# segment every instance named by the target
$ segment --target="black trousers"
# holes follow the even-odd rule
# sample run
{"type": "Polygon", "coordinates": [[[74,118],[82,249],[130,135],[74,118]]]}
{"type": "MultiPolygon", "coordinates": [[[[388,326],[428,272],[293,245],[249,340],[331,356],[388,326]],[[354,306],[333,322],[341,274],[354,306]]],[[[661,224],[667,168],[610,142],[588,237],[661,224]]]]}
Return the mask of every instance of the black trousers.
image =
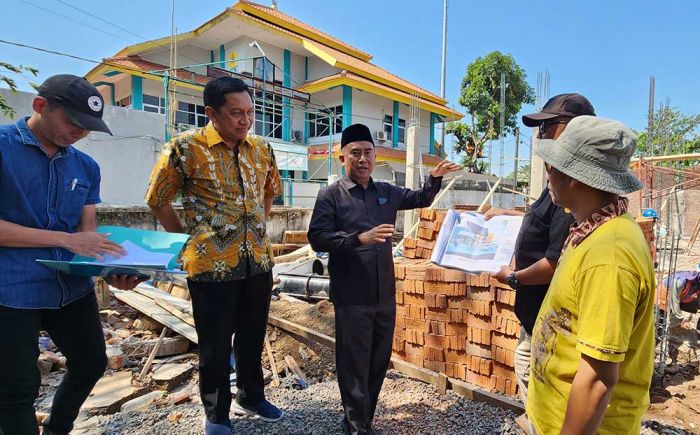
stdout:
{"type": "Polygon", "coordinates": [[[187,280],[192,300],[195,325],[198,336],[200,394],[208,421],[221,424],[229,420],[231,399],[229,375],[230,371],[229,361],[231,350],[231,337],[235,333],[233,348],[236,365],[238,400],[242,405],[254,405],[264,399],[264,385],[261,361],[270,303],[272,284],[272,273],[268,272],[240,280],[223,282],[198,282],[187,280]]]}
{"type": "Polygon", "coordinates": [[[55,394],[49,420],[44,425],[45,433],[66,434],[70,432],[81,406],[105,370],[107,362],[104,338],[95,294],[90,294],[57,310],[45,310],[17,309],[0,306],[0,345],[3,355],[0,359],[0,435],[33,435],[39,433],[33,405],[38,395],[41,380],[37,364],[39,354],[38,339],[40,330],[46,330],[67,360],[67,370],[55,394]]]}
{"type": "Polygon", "coordinates": [[[383,381],[390,362],[396,311],[394,301],[385,304],[364,306],[360,305],[344,306],[335,305],[336,351],[336,363],[338,382],[347,426],[352,434],[362,434],[371,431],[371,426],[383,381]]]}

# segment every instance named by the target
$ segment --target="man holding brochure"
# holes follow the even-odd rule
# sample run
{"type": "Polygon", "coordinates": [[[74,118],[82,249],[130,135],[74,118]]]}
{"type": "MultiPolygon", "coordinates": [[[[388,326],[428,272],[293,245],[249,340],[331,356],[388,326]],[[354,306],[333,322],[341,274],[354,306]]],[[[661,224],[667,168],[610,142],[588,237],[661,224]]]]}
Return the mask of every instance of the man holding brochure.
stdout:
{"type": "Polygon", "coordinates": [[[342,131],[340,160],[348,174],[319,193],[309,227],[308,237],[313,250],[321,252],[329,252],[330,298],[335,307],[336,353],[337,376],[345,415],[343,422],[346,433],[357,434],[374,434],[371,426],[380,390],[389,364],[395,320],[395,282],[391,243],[397,211],[430,206],[440,188],[442,177],[449,172],[460,170],[460,166],[445,160],[432,170],[422,189],[412,190],[372,180],[371,175],[375,162],[375,148],[370,130],[363,124],[353,124],[342,131]]]}
{"type": "MultiPolygon", "coordinates": [[[[99,203],[100,171],[96,161],[72,146],[91,131],[110,132],[102,119],[104,101],[98,90],[84,78],[70,75],[57,75],[47,79],[39,88],[32,105],[35,114],[12,125],[0,127],[0,347],[4,354],[0,361],[0,434],[13,435],[39,434],[34,406],[40,388],[40,374],[37,367],[39,331],[45,330],[67,359],[67,370],[55,395],[49,419],[44,422],[44,434],[68,434],[80,408],[95,384],[103,374],[107,362],[103,333],[91,277],[64,274],[38,263],[36,259],[68,261],[76,254],[99,259],[106,255],[121,255],[125,251],[105,235],[96,233],[95,204],[99,203]]],[[[137,277],[113,278],[111,284],[122,289],[132,289],[138,282],[137,277]]]]}

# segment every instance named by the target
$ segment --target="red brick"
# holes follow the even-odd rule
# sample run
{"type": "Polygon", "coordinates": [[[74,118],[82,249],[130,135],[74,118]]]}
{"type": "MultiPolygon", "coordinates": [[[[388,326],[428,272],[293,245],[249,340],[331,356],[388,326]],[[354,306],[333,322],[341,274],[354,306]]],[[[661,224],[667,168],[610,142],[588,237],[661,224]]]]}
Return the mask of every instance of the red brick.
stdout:
{"type": "Polygon", "coordinates": [[[467,336],[468,325],[463,323],[454,323],[450,322],[446,324],[446,333],[445,335],[465,337],[467,336]]]}
{"type": "Polygon", "coordinates": [[[425,334],[425,341],[426,345],[437,348],[443,349],[448,348],[448,342],[449,344],[448,336],[442,335],[429,334],[425,334]]]}
{"type": "Polygon", "coordinates": [[[447,332],[447,322],[441,321],[430,321],[429,328],[429,332],[433,334],[440,335],[448,335],[447,332]]]}

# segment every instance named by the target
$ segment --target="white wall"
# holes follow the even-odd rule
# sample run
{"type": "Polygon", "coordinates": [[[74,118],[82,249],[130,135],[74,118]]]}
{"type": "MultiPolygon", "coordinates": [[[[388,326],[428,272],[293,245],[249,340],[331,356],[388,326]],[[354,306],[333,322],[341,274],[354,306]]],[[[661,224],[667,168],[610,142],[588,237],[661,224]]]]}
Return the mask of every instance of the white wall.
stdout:
{"type": "Polygon", "coordinates": [[[323,60],[315,56],[311,56],[309,59],[309,72],[308,81],[310,81],[325,77],[336,74],[341,71],[339,69],[332,66],[323,60]]]}
{"type": "MultiPolygon", "coordinates": [[[[206,66],[194,67],[188,67],[190,65],[196,65],[210,63],[210,50],[206,50],[192,45],[179,44],[177,48],[178,55],[176,61],[177,68],[187,67],[187,69],[200,74],[206,74],[206,66]]],[[[170,54],[169,49],[160,49],[155,51],[140,55],[143,59],[166,66],[170,66],[170,54]]],[[[218,59],[218,46],[215,52],[215,59],[218,59]]]]}

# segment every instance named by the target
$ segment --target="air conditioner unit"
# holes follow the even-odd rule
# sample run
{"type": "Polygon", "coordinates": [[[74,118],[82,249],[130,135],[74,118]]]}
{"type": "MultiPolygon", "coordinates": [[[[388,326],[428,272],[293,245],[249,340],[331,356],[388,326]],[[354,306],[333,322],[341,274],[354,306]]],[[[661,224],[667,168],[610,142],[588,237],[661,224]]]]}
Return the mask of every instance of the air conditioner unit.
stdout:
{"type": "Polygon", "coordinates": [[[303,139],[303,132],[299,130],[293,130],[292,135],[293,141],[296,142],[301,142],[303,139]]]}
{"type": "Polygon", "coordinates": [[[384,131],[379,130],[381,131],[376,131],[376,139],[379,141],[386,141],[387,139],[387,133],[384,131]]]}

